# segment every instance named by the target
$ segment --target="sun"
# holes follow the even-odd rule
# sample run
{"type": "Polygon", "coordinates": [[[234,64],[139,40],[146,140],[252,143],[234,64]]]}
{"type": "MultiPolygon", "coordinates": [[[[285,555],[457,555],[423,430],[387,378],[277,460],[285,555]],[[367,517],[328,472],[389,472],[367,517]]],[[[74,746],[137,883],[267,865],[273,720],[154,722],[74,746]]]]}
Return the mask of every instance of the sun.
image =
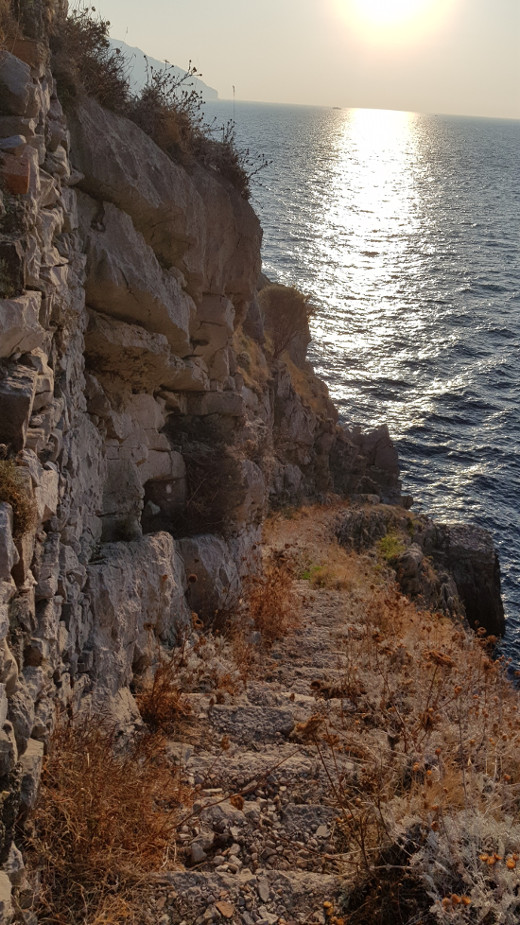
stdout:
{"type": "Polygon", "coordinates": [[[405,42],[429,33],[439,25],[445,17],[450,4],[449,0],[337,0],[338,10],[346,23],[365,39],[380,42],[405,42]]]}
{"type": "Polygon", "coordinates": [[[376,26],[394,26],[407,24],[411,21],[420,19],[427,7],[432,5],[430,0],[355,0],[354,7],[365,21],[376,26]]]}

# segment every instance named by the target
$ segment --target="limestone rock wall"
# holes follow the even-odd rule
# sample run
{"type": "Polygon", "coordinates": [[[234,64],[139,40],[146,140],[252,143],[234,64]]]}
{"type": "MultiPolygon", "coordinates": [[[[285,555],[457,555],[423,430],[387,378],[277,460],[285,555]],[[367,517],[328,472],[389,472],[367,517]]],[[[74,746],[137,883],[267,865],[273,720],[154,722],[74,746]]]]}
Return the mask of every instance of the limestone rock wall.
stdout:
{"type": "Polygon", "coordinates": [[[196,609],[204,619],[239,596],[242,577],[258,568],[260,529],[268,505],[298,501],[324,492],[373,489],[384,469],[381,492],[398,493],[397,464],[386,433],[374,436],[375,444],[385,443],[392,459],[379,470],[359,435],[339,430],[334,407],[300,351],[272,364],[264,349],[263,324],[256,297],[260,271],[261,230],[255,213],[230,185],[195,164],[188,170],[173,162],[131,122],[85,99],[67,120],[56,94],[45,42],[27,38],[0,52],[0,529],[0,783],[4,799],[0,827],[0,865],[9,861],[14,821],[34,800],[45,746],[55,721],[56,706],[111,709],[130,722],[138,715],[130,690],[135,678],[154,665],[160,645],[172,645],[196,609]],[[27,511],[23,524],[18,507],[20,495],[27,511]],[[186,574],[200,578],[188,591],[186,574]]]}

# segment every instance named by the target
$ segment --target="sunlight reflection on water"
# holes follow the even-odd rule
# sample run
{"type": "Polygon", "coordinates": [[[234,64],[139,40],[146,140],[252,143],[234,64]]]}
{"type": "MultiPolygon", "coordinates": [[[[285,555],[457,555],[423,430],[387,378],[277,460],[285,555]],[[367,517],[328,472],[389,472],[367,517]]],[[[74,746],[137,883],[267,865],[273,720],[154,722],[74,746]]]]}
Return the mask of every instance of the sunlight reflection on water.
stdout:
{"type": "Polygon", "coordinates": [[[310,295],[319,309],[313,330],[312,361],[327,384],[345,422],[369,427],[387,422],[399,448],[405,489],[439,519],[473,521],[491,530],[500,548],[505,601],[510,617],[509,646],[520,660],[520,383],[520,224],[517,217],[520,204],[520,122],[435,116],[396,112],[237,104],[237,126],[251,152],[262,151],[273,161],[254,185],[254,201],[264,228],[264,271],[275,281],[295,285],[310,295]]]}

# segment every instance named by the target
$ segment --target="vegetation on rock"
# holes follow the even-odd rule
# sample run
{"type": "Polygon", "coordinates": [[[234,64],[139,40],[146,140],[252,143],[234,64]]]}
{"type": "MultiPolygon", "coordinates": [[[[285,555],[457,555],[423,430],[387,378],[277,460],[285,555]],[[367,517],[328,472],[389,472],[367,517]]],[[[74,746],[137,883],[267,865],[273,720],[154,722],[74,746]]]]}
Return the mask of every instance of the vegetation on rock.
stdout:
{"type": "Polygon", "coordinates": [[[77,96],[84,94],[94,97],[104,106],[130,118],[144,131],[172,158],[188,166],[195,161],[215,171],[230,182],[245,199],[250,196],[250,180],[265,164],[264,158],[255,159],[237,146],[233,122],[219,129],[204,123],[202,94],[190,83],[197,70],[190,62],[187,71],[181,76],[172,68],[159,70],[149,67],[147,83],[138,95],[132,93],[128,77],[128,64],[118,49],[112,49],[109,42],[109,22],[96,14],[94,7],[83,7],[58,16],[51,33],[52,65],[57,81],[60,98],[65,107],[72,107],[77,96]]]}
{"type": "Polygon", "coordinates": [[[303,337],[306,341],[306,345],[310,339],[309,328],[309,321],[315,312],[315,308],[311,303],[308,297],[295,288],[276,284],[267,286],[259,292],[259,301],[264,314],[266,330],[270,338],[273,358],[278,359],[284,351],[288,349],[297,337],[303,337]]]}
{"type": "Polygon", "coordinates": [[[12,460],[0,460],[0,501],[10,504],[13,511],[13,535],[17,539],[36,525],[37,512],[34,499],[28,493],[27,486],[22,477],[19,469],[12,460]]]}

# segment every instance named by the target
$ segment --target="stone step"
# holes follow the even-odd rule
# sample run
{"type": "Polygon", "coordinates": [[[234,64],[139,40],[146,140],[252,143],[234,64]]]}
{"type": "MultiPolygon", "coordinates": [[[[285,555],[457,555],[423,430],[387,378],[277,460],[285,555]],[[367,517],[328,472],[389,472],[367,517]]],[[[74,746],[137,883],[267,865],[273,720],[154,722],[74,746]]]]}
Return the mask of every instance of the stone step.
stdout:
{"type": "Polygon", "coordinates": [[[211,725],[220,733],[228,735],[235,741],[244,744],[269,742],[275,740],[282,740],[288,737],[293,730],[295,724],[293,713],[290,709],[284,709],[247,704],[238,706],[218,704],[212,708],[209,717],[211,725]]]}
{"type": "Polygon", "coordinates": [[[209,925],[226,921],[234,925],[277,925],[280,921],[300,925],[324,924],[327,920],[324,909],[324,903],[336,904],[342,885],[340,879],[336,876],[296,870],[261,870],[254,874],[250,869],[244,869],[237,874],[229,874],[225,872],[181,871],[157,878],[156,895],[161,895],[163,914],[161,925],[209,925]]]}

